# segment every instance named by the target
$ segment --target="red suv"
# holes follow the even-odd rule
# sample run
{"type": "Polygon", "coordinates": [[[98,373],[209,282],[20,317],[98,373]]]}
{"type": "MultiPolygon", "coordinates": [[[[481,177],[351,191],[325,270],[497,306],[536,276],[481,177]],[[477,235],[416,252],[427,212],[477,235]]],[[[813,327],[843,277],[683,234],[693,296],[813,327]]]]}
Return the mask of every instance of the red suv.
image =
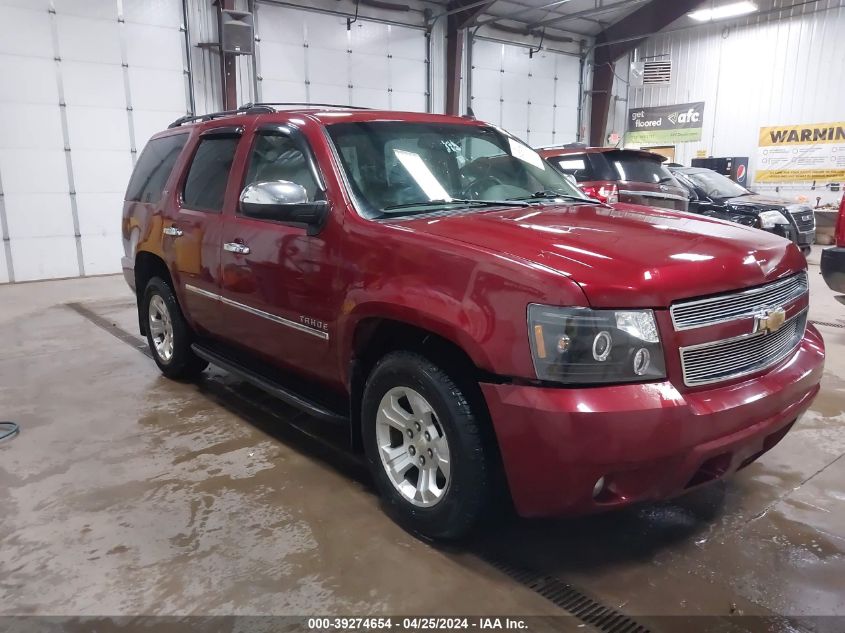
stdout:
{"type": "Polygon", "coordinates": [[[211,362],[323,420],[348,424],[352,445],[362,450],[387,507],[405,525],[430,537],[453,538],[465,533],[509,494],[518,513],[526,517],[591,512],[675,495],[743,468],[777,443],[812,401],[819,388],[824,356],[822,338],[808,321],[807,262],[793,244],[761,231],[696,215],[623,205],[613,208],[587,198],[520,140],[483,122],[450,116],[275,104],[177,121],[147,144],[129,184],[123,213],[124,275],[137,294],[140,328],[162,373],[175,379],[195,376],[211,362]]]}
{"type": "Polygon", "coordinates": [[[608,147],[586,147],[577,144],[560,147],[539,149],[540,155],[547,160],[560,172],[574,177],[581,189],[590,197],[610,204],[621,202],[687,211],[689,202],[689,193],[663,164],[665,157],[647,151],[623,149],[608,147]]]}

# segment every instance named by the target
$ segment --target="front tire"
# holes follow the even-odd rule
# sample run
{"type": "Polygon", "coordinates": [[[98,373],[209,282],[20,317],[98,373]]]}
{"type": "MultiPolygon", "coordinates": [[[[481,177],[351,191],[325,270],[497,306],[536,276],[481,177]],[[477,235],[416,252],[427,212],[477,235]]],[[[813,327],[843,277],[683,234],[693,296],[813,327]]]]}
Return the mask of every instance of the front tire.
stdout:
{"type": "Polygon", "coordinates": [[[208,363],[195,355],[191,349],[192,333],[183,315],[170,285],[160,277],[153,277],[148,283],[144,292],[141,308],[141,314],[146,320],[146,332],[148,344],[154,360],[163,374],[171,379],[187,379],[196,377],[207,367],[208,363]]]}
{"type": "Polygon", "coordinates": [[[426,358],[416,353],[402,351],[388,354],[378,362],[367,380],[362,400],[362,421],[365,453],[369,468],[390,514],[402,525],[413,532],[435,539],[457,539],[469,533],[490,506],[493,495],[492,447],[487,446],[480,420],[463,392],[446,372],[426,358]]]}

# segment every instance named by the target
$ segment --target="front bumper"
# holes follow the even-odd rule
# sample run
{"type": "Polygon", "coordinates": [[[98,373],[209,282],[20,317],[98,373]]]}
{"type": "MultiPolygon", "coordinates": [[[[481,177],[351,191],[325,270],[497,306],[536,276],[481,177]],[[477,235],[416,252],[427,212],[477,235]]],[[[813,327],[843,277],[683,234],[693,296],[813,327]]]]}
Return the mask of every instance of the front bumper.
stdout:
{"type": "Polygon", "coordinates": [[[822,250],[820,265],[822,276],[829,287],[836,292],[845,293],[845,247],[834,247],[822,250]]]}
{"type": "Polygon", "coordinates": [[[799,231],[797,234],[797,238],[796,242],[798,246],[802,248],[811,247],[815,242],[815,237],[816,233],[815,229],[808,231],[799,231]]]}
{"type": "Polygon", "coordinates": [[[595,512],[640,501],[669,498],[701,484],[735,472],[774,446],[799,416],[807,410],[818,391],[824,363],[824,344],[816,329],[809,325],[804,338],[792,356],[760,376],[714,388],[680,391],[670,382],[585,388],[548,388],[507,384],[482,384],[501,452],[512,498],[519,515],[532,517],[595,512]],[[594,485],[602,476],[606,485],[594,498],[594,485]]]}

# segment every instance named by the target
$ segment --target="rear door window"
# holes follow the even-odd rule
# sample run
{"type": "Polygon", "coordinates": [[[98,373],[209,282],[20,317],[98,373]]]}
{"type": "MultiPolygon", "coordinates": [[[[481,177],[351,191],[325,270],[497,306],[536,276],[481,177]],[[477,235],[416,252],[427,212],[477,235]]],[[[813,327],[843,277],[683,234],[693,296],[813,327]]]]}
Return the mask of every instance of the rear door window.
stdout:
{"type": "Polygon", "coordinates": [[[132,201],[156,204],[160,199],[165,185],[172,171],[178,157],[185,145],[188,135],[183,133],[150,140],[141,155],[130,180],[125,197],[126,201],[132,201]]]}
{"type": "Polygon", "coordinates": [[[222,212],[225,194],[235,152],[240,137],[230,136],[201,138],[189,169],[183,192],[183,206],[190,209],[212,212],[222,212]]]}

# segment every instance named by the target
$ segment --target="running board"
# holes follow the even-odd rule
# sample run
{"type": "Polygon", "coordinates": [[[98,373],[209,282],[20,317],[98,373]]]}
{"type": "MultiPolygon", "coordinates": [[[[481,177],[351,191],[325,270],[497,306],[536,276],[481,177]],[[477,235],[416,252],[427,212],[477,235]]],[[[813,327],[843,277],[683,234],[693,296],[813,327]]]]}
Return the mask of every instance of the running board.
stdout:
{"type": "Polygon", "coordinates": [[[342,414],[299,394],[275,381],[243,366],[243,365],[208,348],[195,343],[190,346],[196,355],[292,406],[316,418],[334,423],[345,424],[350,423],[348,417],[342,414]]]}

